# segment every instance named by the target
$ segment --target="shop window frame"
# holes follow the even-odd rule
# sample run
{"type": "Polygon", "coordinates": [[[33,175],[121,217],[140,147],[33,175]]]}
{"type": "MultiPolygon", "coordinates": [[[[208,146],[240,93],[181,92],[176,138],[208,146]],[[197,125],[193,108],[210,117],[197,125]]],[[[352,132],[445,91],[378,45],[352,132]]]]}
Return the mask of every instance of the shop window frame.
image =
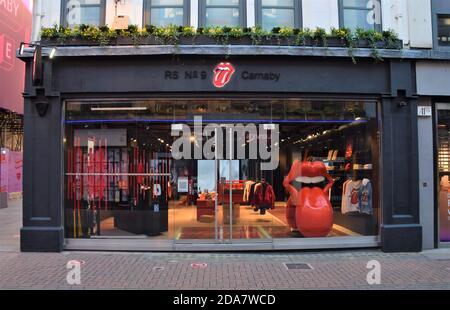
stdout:
{"type": "MultiPolygon", "coordinates": [[[[450,42],[449,40],[447,45],[442,45],[439,40],[438,38],[439,32],[439,19],[442,17],[450,20],[450,12],[446,14],[440,14],[442,13],[435,14],[436,21],[435,23],[436,25],[435,30],[433,33],[434,40],[436,41],[436,46],[440,49],[450,49],[450,42]]],[[[450,24],[449,27],[450,29],[450,24]]]]}
{"type": "Polygon", "coordinates": [[[449,51],[450,49],[450,45],[448,46],[440,45],[438,39],[438,16],[441,15],[450,15],[450,2],[447,0],[435,0],[431,2],[432,22],[433,47],[433,49],[438,50],[449,51]]]}
{"type": "Polygon", "coordinates": [[[143,5],[143,25],[153,25],[151,19],[151,15],[150,13],[151,9],[158,8],[183,8],[183,25],[178,25],[181,26],[189,26],[190,24],[190,13],[191,1],[189,0],[183,0],[183,5],[152,5],[152,0],[144,0],[143,5]]]}
{"type": "MultiPolygon", "coordinates": [[[[300,30],[303,26],[302,0],[294,0],[294,4],[293,7],[289,6],[263,5],[262,2],[264,0],[256,0],[255,5],[255,17],[256,25],[263,27],[262,26],[262,21],[263,17],[262,10],[265,9],[294,9],[294,28],[299,28],[300,30]]],[[[272,29],[267,29],[270,30],[272,29]]]]}
{"type": "MultiPolygon", "coordinates": [[[[345,24],[344,18],[344,14],[345,10],[357,10],[364,11],[368,13],[371,10],[366,7],[348,6],[344,5],[344,0],[338,0],[339,26],[341,28],[349,28],[345,24]]],[[[382,11],[380,7],[380,24],[374,24],[373,29],[373,30],[381,32],[382,30],[382,11]]]]}
{"type": "Polygon", "coordinates": [[[434,244],[433,244],[435,248],[450,248],[450,242],[442,241],[440,239],[441,228],[440,223],[440,207],[439,203],[440,173],[438,159],[439,147],[438,124],[439,119],[438,114],[439,111],[450,110],[450,102],[447,98],[443,97],[435,97],[432,101],[433,135],[433,167],[434,177],[433,184],[434,188],[433,195],[433,201],[434,205],[433,209],[434,213],[433,220],[434,229],[433,234],[434,240],[434,244]]]}
{"type": "Polygon", "coordinates": [[[247,26],[247,1],[245,0],[239,0],[239,4],[237,5],[232,6],[228,5],[207,5],[206,2],[208,0],[199,0],[199,17],[198,19],[199,23],[199,27],[206,27],[206,10],[209,8],[238,8],[240,16],[239,17],[239,26],[243,28],[247,26]]]}
{"type": "MultiPolygon", "coordinates": [[[[85,5],[80,5],[83,7],[100,7],[100,13],[99,26],[104,26],[106,23],[106,0],[100,0],[100,4],[94,4],[96,5],[91,4],[85,5]]],[[[67,5],[70,0],[61,0],[61,10],[60,23],[65,27],[69,27],[66,17],[66,13],[68,12],[67,5]]]]}

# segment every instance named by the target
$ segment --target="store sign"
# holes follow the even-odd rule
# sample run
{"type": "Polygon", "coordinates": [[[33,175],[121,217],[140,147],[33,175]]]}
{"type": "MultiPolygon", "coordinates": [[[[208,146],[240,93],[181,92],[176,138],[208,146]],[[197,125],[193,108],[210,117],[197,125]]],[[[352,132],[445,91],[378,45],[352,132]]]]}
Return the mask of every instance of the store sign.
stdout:
{"type": "MultiPolygon", "coordinates": [[[[222,88],[231,82],[238,71],[230,62],[222,62],[215,66],[213,70],[212,83],[215,88],[222,88]]],[[[261,81],[262,82],[279,82],[281,79],[281,73],[261,70],[242,70],[239,74],[238,78],[242,81],[247,82],[261,81]]],[[[164,80],[173,80],[177,81],[181,79],[188,81],[201,80],[205,80],[209,79],[207,70],[187,70],[183,71],[175,70],[166,70],[164,73],[164,80]]]]}
{"type": "Polygon", "coordinates": [[[217,65],[214,70],[213,83],[213,85],[217,88],[221,88],[227,85],[230,81],[232,77],[235,72],[235,70],[231,63],[227,62],[227,63],[222,62],[217,65]]]}

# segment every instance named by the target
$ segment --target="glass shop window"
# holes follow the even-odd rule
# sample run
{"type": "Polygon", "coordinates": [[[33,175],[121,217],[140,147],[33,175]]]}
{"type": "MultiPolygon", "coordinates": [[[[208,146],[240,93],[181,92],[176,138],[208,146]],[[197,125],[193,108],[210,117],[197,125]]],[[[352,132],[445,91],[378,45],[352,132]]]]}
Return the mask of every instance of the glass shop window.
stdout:
{"type": "Polygon", "coordinates": [[[258,0],[256,8],[257,8],[256,14],[258,23],[264,30],[269,31],[276,27],[284,27],[299,28],[301,23],[300,10],[301,2],[292,0],[258,0]]]}
{"type": "Polygon", "coordinates": [[[207,98],[190,99],[167,98],[129,101],[67,101],[65,113],[64,159],[65,173],[64,202],[65,238],[146,238],[167,240],[216,239],[247,239],[341,237],[377,236],[380,219],[380,138],[377,115],[377,102],[361,100],[307,100],[303,99],[207,98]],[[207,127],[214,125],[214,138],[205,136],[207,127]],[[189,151],[181,158],[174,155],[178,149],[189,151]],[[206,151],[212,146],[217,157],[211,158],[206,151]],[[262,163],[272,162],[276,165],[263,169],[262,163]],[[182,128],[183,134],[172,134],[182,128]],[[193,118],[202,116],[200,123],[193,118]],[[270,139],[265,139],[270,129],[270,139]]]}
{"type": "Polygon", "coordinates": [[[191,1],[185,0],[146,0],[145,4],[144,23],[145,25],[164,26],[172,25],[183,26],[189,24],[188,18],[189,2],[191,1]]]}
{"type": "Polygon", "coordinates": [[[441,46],[450,46],[450,15],[438,15],[438,30],[437,28],[438,44],[441,46]]]}
{"type": "Polygon", "coordinates": [[[220,27],[224,26],[235,27],[239,26],[244,27],[245,25],[245,0],[202,0],[201,4],[200,23],[202,27],[220,27]]]}
{"type": "Polygon", "coordinates": [[[63,11],[64,13],[62,17],[63,25],[68,27],[72,27],[83,24],[87,25],[100,26],[105,24],[105,6],[106,0],[63,0],[63,11]]]}
{"type": "Polygon", "coordinates": [[[344,27],[349,28],[354,30],[359,28],[366,30],[374,30],[381,31],[381,6],[379,1],[367,0],[339,0],[340,8],[340,27],[344,27]]]}

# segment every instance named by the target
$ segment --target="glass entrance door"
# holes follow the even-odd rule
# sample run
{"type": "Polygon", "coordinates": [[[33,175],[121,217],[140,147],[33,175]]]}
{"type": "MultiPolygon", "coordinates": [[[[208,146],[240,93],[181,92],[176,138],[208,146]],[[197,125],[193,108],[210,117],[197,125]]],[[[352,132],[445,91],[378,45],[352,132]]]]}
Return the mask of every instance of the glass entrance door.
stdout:
{"type": "MultiPolygon", "coordinates": [[[[186,243],[228,243],[249,241],[253,242],[257,241],[270,242],[273,234],[273,220],[276,216],[275,211],[275,196],[272,185],[272,171],[264,172],[260,169],[261,163],[259,159],[236,159],[237,144],[246,139],[238,139],[236,131],[230,123],[215,129],[217,133],[217,138],[223,138],[222,142],[214,141],[215,145],[223,144],[215,149],[214,159],[204,154],[201,159],[189,159],[173,160],[171,171],[173,197],[169,203],[171,229],[175,242],[186,243]]],[[[205,147],[206,141],[193,134],[189,139],[193,149],[205,147]]],[[[196,131],[191,127],[191,133],[196,131]]]]}
{"type": "Polygon", "coordinates": [[[450,245],[450,104],[437,104],[436,121],[437,126],[436,130],[437,134],[437,157],[438,179],[438,240],[441,245],[450,245]]]}

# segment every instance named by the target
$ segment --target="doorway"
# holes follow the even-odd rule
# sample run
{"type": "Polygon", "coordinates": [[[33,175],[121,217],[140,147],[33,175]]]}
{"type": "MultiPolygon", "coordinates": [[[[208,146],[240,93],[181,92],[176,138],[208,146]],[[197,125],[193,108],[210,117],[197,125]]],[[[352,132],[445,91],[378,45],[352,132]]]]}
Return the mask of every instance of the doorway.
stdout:
{"type": "MultiPolygon", "coordinates": [[[[173,160],[172,179],[174,191],[174,199],[169,202],[169,217],[173,222],[173,227],[169,230],[174,231],[173,237],[175,244],[192,243],[198,244],[205,243],[227,244],[243,242],[272,242],[274,215],[267,211],[274,207],[258,204],[249,196],[251,184],[263,184],[265,177],[257,177],[257,173],[251,167],[257,167],[261,160],[238,159],[232,154],[237,148],[237,144],[241,142],[233,135],[234,131],[230,126],[223,126],[215,129],[221,131],[220,135],[214,135],[215,142],[218,146],[217,136],[226,137],[220,150],[215,150],[214,159],[208,159],[207,155],[203,154],[201,159],[189,159],[173,160]]],[[[188,125],[194,133],[188,138],[192,146],[192,154],[197,147],[203,149],[208,140],[196,134],[193,125],[188,125]]],[[[253,188],[252,193],[257,191],[253,188]]]]}
{"type": "Polygon", "coordinates": [[[437,166],[437,186],[438,190],[437,197],[437,203],[438,207],[437,214],[437,241],[439,247],[450,247],[450,104],[436,103],[436,124],[437,166]]]}

